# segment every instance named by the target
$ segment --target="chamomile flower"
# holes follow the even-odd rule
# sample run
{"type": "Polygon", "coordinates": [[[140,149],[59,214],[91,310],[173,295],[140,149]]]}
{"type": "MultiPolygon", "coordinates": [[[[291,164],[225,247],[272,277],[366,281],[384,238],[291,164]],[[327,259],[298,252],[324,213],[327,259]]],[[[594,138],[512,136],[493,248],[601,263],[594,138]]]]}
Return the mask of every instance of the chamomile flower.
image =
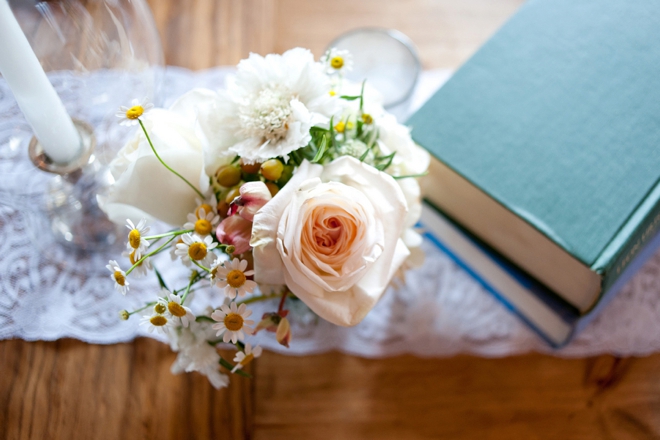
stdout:
{"type": "Polygon", "coordinates": [[[352,54],[346,50],[340,50],[336,48],[332,48],[326,52],[322,58],[327,74],[331,75],[337,73],[343,74],[352,70],[353,64],[352,54]]]}
{"type": "MultiPolygon", "coordinates": [[[[147,275],[148,271],[152,269],[152,265],[149,257],[144,259],[141,263],[132,270],[131,274],[133,274],[137,277],[141,277],[147,275]]],[[[136,251],[132,250],[133,251],[126,251],[122,253],[122,257],[123,256],[129,259],[131,266],[140,260],[135,257],[136,251]]]]}
{"type": "Polygon", "coordinates": [[[214,387],[217,389],[225,387],[229,385],[229,379],[227,375],[220,372],[218,366],[220,358],[215,348],[203,341],[195,344],[186,346],[179,352],[176,360],[170,369],[174,375],[182,372],[196,371],[206,376],[214,387]]]}
{"type": "Polygon", "coordinates": [[[204,204],[196,209],[195,213],[189,213],[187,216],[188,222],[184,224],[184,229],[193,229],[198,236],[205,237],[209,235],[213,232],[214,228],[220,222],[220,217],[208,208],[211,206],[204,204]]]}
{"type": "Polygon", "coordinates": [[[129,283],[126,278],[126,273],[123,271],[115,260],[110,260],[108,265],[106,267],[111,273],[110,278],[114,281],[116,290],[125,295],[129,289],[129,283]]]}
{"type": "Polygon", "coordinates": [[[247,279],[246,277],[254,274],[254,270],[246,271],[248,263],[247,260],[241,260],[235,258],[230,262],[223,262],[220,264],[219,260],[216,260],[215,267],[212,268],[211,275],[212,281],[224,290],[225,295],[233,300],[237,296],[243,296],[247,293],[251,293],[257,285],[256,282],[247,279]]]}
{"type": "MultiPolygon", "coordinates": [[[[150,315],[144,315],[141,320],[140,325],[146,325],[149,333],[158,332],[162,333],[167,335],[173,323],[171,318],[154,310],[154,313],[150,315]]],[[[159,305],[163,306],[158,302],[154,308],[155,310],[159,305]]]]}
{"type": "Polygon", "coordinates": [[[188,327],[190,323],[195,320],[195,316],[190,308],[183,305],[182,302],[182,297],[168,291],[165,291],[166,295],[165,297],[159,298],[158,302],[162,304],[167,308],[167,312],[171,315],[174,322],[180,322],[183,327],[188,327]]]}
{"type": "Polygon", "coordinates": [[[229,306],[225,304],[220,307],[220,309],[214,311],[211,316],[212,319],[219,322],[211,327],[217,331],[216,336],[223,335],[223,342],[227,343],[231,340],[234,344],[239,340],[245,339],[245,333],[252,334],[252,328],[248,326],[254,325],[254,321],[246,319],[252,314],[252,310],[247,310],[245,303],[237,307],[236,302],[232,302],[229,306]]]}
{"type": "Polygon", "coordinates": [[[146,98],[141,101],[137,99],[133,99],[130,107],[120,106],[120,111],[115,114],[120,120],[121,125],[129,126],[134,125],[138,123],[138,119],[154,106],[150,103],[149,103],[146,98]]]}
{"type": "Polygon", "coordinates": [[[192,261],[195,261],[208,264],[208,261],[214,258],[213,252],[209,252],[217,246],[212,237],[208,236],[202,238],[195,234],[183,234],[181,237],[183,242],[177,244],[175,254],[180,257],[184,263],[192,261]]]}
{"type": "Polygon", "coordinates": [[[248,364],[253,360],[261,356],[262,352],[262,347],[258,346],[258,345],[253,349],[250,343],[246,343],[244,351],[238,351],[234,359],[234,362],[237,362],[231,372],[234,373],[239,369],[241,369],[248,364]]]}
{"type": "Polygon", "coordinates": [[[136,226],[130,219],[127,219],[127,227],[130,231],[128,235],[127,249],[130,251],[136,251],[134,256],[137,262],[147,250],[149,245],[148,241],[144,237],[151,227],[146,226],[146,219],[141,219],[136,226]]]}

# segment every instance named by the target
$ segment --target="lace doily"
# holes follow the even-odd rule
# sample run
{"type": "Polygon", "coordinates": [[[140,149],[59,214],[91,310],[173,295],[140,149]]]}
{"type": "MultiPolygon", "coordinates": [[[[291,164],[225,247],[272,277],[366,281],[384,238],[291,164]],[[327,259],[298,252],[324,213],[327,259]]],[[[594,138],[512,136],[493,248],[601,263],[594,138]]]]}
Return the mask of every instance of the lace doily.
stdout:
{"type": "MultiPolygon", "coordinates": [[[[300,303],[292,312],[293,338],[290,350],[279,346],[271,335],[259,334],[260,344],[273,351],[299,355],[335,350],[367,357],[381,357],[409,353],[421,356],[445,356],[462,353],[490,356],[500,356],[536,351],[565,356],[587,356],[605,353],[621,355],[644,355],[660,350],[660,300],[660,253],[655,255],[595,320],[566,347],[557,351],[551,349],[439,249],[429,242],[424,242],[425,264],[420,268],[409,271],[400,286],[391,288],[363,322],[352,328],[337,327],[318,319],[300,303]]],[[[40,193],[51,176],[33,169],[26,152],[30,131],[5,83],[0,79],[0,239],[0,339],[51,340],[70,337],[93,343],[113,343],[131,340],[138,336],[153,336],[138,326],[138,319],[120,321],[118,310],[136,308],[151,298],[158,287],[153,276],[131,282],[131,290],[125,298],[115,291],[101,261],[102,257],[85,259],[49,252],[38,246],[38,234],[30,227],[40,193]]],[[[221,88],[230,69],[220,68],[197,72],[168,67],[164,75],[164,105],[171,103],[177,96],[194,87],[221,88]]],[[[424,72],[408,111],[415,109],[449,77],[450,71],[424,72]]],[[[165,255],[155,262],[173,284],[181,285],[187,274],[168,270],[169,258],[165,255]]],[[[112,129],[97,134],[108,155],[121,139],[112,129]]],[[[114,90],[112,72],[99,73],[95,86],[114,90]]],[[[277,305],[254,304],[255,317],[277,305]]],[[[207,297],[198,297],[192,304],[200,307],[216,303],[207,297]]],[[[105,118],[104,114],[86,114],[98,127],[105,118]]],[[[206,296],[208,292],[200,291],[197,295],[206,296]]]]}

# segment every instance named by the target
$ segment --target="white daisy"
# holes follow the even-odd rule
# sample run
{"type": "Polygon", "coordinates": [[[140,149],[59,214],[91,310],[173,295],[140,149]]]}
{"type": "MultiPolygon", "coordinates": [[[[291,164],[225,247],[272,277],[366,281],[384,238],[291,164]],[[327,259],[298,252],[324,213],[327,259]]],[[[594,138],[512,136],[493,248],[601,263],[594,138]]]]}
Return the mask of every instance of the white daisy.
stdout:
{"type": "Polygon", "coordinates": [[[243,296],[247,293],[251,293],[258,284],[245,278],[254,274],[254,270],[245,271],[248,264],[247,260],[241,260],[235,258],[230,262],[224,262],[220,263],[218,259],[211,271],[211,280],[220,287],[224,289],[224,294],[232,300],[238,296],[243,296]]]}
{"type": "Polygon", "coordinates": [[[353,58],[351,53],[347,50],[340,50],[336,48],[332,48],[327,51],[321,59],[323,63],[327,74],[331,75],[337,73],[343,74],[352,70],[353,64],[353,58]]]}
{"type": "Polygon", "coordinates": [[[196,209],[195,213],[188,213],[187,218],[188,222],[183,225],[184,229],[193,229],[198,236],[205,237],[209,235],[213,232],[214,228],[220,222],[220,217],[212,211],[207,211],[208,204],[206,207],[202,205],[196,209]]]}
{"type": "Polygon", "coordinates": [[[167,316],[154,311],[154,313],[150,315],[144,315],[141,320],[140,325],[146,325],[148,332],[153,333],[154,331],[162,333],[167,335],[173,323],[171,319],[167,316]]]}
{"type": "Polygon", "coordinates": [[[226,374],[220,373],[218,365],[220,358],[215,348],[204,342],[194,344],[187,346],[179,352],[177,358],[171,368],[172,374],[178,374],[185,371],[186,372],[196,371],[205,375],[216,389],[222,388],[228,386],[229,382],[229,378],[226,374]]]}
{"type": "Polygon", "coordinates": [[[136,226],[130,219],[127,219],[127,227],[130,231],[128,235],[127,249],[130,251],[135,250],[135,258],[139,260],[147,250],[149,245],[149,243],[144,237],[151,227],[146,226],[146,219],[141,219],[136,226]]]}
{"type": "Polygon", "coordinates": [[[173,321],[180,322],[183,327],[188,327],[190,323],[195,320],[195,316],[190,308],[185,306],[181,302],[182,298],[169,291],[164,291],[167,296],[159,298],[159,302],[164,305],[171,316],[173,321]]]}
{"type": "Polygon", "coordinates": [[[120,106],[120,110],[115,114],[120,120],[120,125],[130,126],[134,125],[138,123],[138,119],[142,116],[149,110],[153,108],[153,104],[149,103],[147,99],[145,98],[141,101],[137,99],[133,99],[130,107],[120,106]]]}
{"type": "Polygon", "coordinates": [[[123,271],[115,260],[110,260],[108,265],[105,266],[111,273],[110,278],[114,281],[116,290],[125,295],[129,289],[129,283],[126,278],[126,273],[123,271]]]}
{"type": "Polygon", "coordinates": [[[338,98],[330,96],[330,81],[321,64],[315,62],[310,50],[295,48],[281,55],[271,54],[264,57],[253,53],[238,64],[236,74],[224,92],[218,92],[212,111],[200,113],[199,120],[201,132],[208,146],[205,150],[205,167],[208,175],[213,175],[219,167],[239,155],[245,164],[262,163],[271,158],[282,156],[287,160],[289,153],[307,145],[311,139],[310,128],[315,125],[326,124],[337,108],[338,98]]]}
{"type": "Polygon", "coordinates": [[[181,238],[183,242],[177,244],[175,254],[180,257],[184,263],[189,262],[192,260],[199,262],[202,264],[210,264],[215,258],[213,252],[208,252],[217,247],[217,243],[214,242],[212,236],[207,236],[202,239],[202,238],[195,234],[183,234],[181,238]]]}
{"type": "Polygon", "coordinates": [[[245,333],[251,334],[253,329],[249,326],[253,325],[254,321],[245,319],[252,315],[252,311],[247,309],[245,303],[238,306],[233,301],[230,306],[222,305],[219,310],[215,310],[211,316],[211,318],[219,322],[211,327],[217,331],[216,336],[223,335],[223,342],[228,342],[231,340],[234,344],[239,340],[245,339],[245,333]]]}
{"type": "MultiPolygon", "coordinates": [[[[148,271],[153,268],[150,258],[147,258],[143,261],[130,272],[137,277],[141,277],[147,275],[148,271]]],[[[135,256],[136,250],[129,251],[124,251],[121,256],[128,258],[131,264],[131,266],[135,264],[140,259],[136,259],[135,256]]]]}
{"type": "Polygon", "coordinates": [[[250,343],[246,343],[244,351],[238,351],[234,359],[234,362],[238,362],[230,372],[235,373],[238,369],[242,369],[245,365],[249,364],[252,360],[261,356],[262,352],[262,347],[258,345],[253,349],[250,343]]]}

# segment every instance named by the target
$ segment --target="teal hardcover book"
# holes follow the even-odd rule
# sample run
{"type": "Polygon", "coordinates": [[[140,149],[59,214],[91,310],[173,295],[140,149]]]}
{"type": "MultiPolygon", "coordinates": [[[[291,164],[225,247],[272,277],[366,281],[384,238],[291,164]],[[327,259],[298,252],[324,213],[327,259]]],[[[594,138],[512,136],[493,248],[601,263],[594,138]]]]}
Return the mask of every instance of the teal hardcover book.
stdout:
{"type": "Polygon", "coordinates": [[[470,231],[584,313],[593,307],[643,246],[654,236],[660,221],[660,51],[660,2],[637,0],[529,0],[409,121],[415,140],[437,158],[425,187],[426,196],[470,231]]]}

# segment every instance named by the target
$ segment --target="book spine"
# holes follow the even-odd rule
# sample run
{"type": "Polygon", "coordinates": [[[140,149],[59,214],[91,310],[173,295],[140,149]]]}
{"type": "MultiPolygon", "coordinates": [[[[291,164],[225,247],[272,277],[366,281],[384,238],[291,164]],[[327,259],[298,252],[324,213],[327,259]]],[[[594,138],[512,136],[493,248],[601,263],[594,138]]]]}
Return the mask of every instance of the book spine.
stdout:
{"type": "Polygon", "coordinates": [[[628,267],[636,258],[645,247],[657,234],[660,227],[660,185],[656,185],[624,226],[610,243],[592,268],[602,275],[602,281],[601,298],[615,285],[620,277],[625,274],[628,267]]]}

